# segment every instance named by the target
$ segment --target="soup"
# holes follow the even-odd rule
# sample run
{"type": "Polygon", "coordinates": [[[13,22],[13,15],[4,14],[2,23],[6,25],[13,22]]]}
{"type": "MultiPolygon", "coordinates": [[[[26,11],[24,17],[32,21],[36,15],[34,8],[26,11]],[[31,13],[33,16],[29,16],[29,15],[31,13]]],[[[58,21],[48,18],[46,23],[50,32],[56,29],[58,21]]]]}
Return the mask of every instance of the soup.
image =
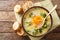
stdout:
{"type": "Polygon", "coordinates": [[[25,31],[29,34],[33,36],[39,36],[45,34],[50,28],[51,24],[51,20],[50,15],[47,17],[42,27],[41,25],[44,19],[48,13],[44,8],[40,8],[36,7],[34,8],[32,8],[27,11],[26,12],[23,19],[23,24],[25,31]]]}

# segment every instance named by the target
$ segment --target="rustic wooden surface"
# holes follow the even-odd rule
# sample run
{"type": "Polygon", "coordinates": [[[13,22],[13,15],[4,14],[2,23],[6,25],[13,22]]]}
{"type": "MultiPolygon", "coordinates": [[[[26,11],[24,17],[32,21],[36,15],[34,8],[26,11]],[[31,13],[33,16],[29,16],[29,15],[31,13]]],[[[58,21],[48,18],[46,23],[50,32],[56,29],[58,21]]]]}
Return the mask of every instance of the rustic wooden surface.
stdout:
{"type": "MultiPolygon", "coordinates": [[[[14,20],[15,22],[15,16],[13,10],[14,6],[17,4],[23,4],[24,0],[0,0],[0,40],[29,40],[29,38],[27,36],[23,37],[21,37],[17,35],[16,34],[12,28],[13,22],[14,20]]],[[[57,28],[51,32],[47,34],[44,38],[41,39],[44,40],[60,40],[60,26],[57,27],[59,28],[57,28]]],[[[57,9],[56,9],[59,16],[60,18],[60,0],[52,0],[53,4],[57,4],[58,5],[57,9]]],[[[33,0],[35,2],[40,0],[33,0]]]]}

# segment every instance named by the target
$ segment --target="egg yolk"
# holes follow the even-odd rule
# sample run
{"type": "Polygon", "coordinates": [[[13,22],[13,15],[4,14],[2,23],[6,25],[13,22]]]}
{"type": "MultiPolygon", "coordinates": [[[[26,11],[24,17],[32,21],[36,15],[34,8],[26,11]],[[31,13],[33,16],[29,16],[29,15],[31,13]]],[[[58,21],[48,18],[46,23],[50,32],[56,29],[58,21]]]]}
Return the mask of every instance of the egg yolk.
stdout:
{"type": "Polygon", "coordinates": [[[39,25],[41,22],[42,24],[43,18],[42,16],[34,16],[32,19],[32,23],[36,25],[39,25]]]}

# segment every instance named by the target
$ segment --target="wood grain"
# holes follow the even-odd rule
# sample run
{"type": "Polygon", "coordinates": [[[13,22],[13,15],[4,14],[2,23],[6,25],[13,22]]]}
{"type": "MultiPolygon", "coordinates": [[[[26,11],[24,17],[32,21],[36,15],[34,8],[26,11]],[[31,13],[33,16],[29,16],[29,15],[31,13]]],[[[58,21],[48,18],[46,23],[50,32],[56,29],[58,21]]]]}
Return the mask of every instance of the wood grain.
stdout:
{"type": "Polygon", "coordinates": [[[24,37],[19,36],[15,33],[0,33],[0,40],[29,40],[28,36],[24,36],[24,37]]]}
{"type": "Polygon", "coordinates": [[[9,33],[7,32],[11,33],[15,31],[12,29],[13,22],[6,22],[2,21],[4,22],[0,22],[0,33],[9,33]]]}
{"type": "MultiPolygon", "coordinates": [[[[0,21],[15,21],[15,19],[16,19],[13,11],[0,11],[0,21]]],[[[60,18],[60,10],[57,10],[58,15],[60,18]]]]}
{"type": "MultiPolygon", "coordinates": [[[[12,26],[15,20],[15,16],[13,10],[15,5],[18,4],[24,4],[26,0],[0,0],[0,40],[29,40],[29,39],[26,35],[25,37],[21,37],[17,35],[16,34],[12,28],[12,26]]],[[[59,25],[56,29],[49,33],[43,38],[41,39],[44,40],[60,40],[60,27],[59,25]]],[[[52,0],[52,1],[54,5],[57,4],[58,5],[57,10],[57,12],[60,18],[60,0],[52,0]]],[[[39,2],[41,0],[31,0],[34,2],[39,2]]]]}
{"type": "MultiPolygon", "coordinates": [[[[23,4],[25,2],[22,0],[9,0],[3,1],[5,0],[2,1],[0,0],[0,10],[4,10],[8,11],[9,10],[13,10],[14,6],[17,4],[23,4]]],[[[56,3],[58,5],[57,9],[60,9],[60,1],[58,0],[52,0],[53,4],[55,5],[56,3]],[[57,3],[57,2],[58,2],[59,3],[57,3]]],[[[31,0],[34,2],[39,2],[41,0],[36,1],[38,0],[31,0]]]]}
{"type": "MultiPolygon", "coordinates": [[[[15,34],[17,33],[0,33],[0,39],[3,40],[30,40],[28,37],[28,36],[21,37],[17,35],[15,34]]],[[[60,33],[50,33],[43,38],[41,39],[48,40],[60,40],[60,33]]]]}
{"type": "MultiPolygon", "coordinates": [[[[14,29],[13,31],[12,26],[14,22],[8,21],[0,21],[0,33],[14,33],[14,29]],[[2,31],[1,32],[1,30],[2,30],[2,31]]],[[[60,33],[60,26],[59,26],[54,30],[53,29],[52,33],[60,33]]]]}
{"type": "Polygon", "coordinates": [[[57,9],[60,10],[60,0],[52,0],[52,1],[54,5],[57,4],[58,5],[57,9]]]}
{"type": "Polygon", "coordinates": [[[4,11],[0,11],[0,21],[6,20],[4,21],[8,20],[12,21],[10,20],[15,20],[15,17],[14,12],[10,12],[4,11]]]}
{"type": "Polygon", "coordinates": [[[50,33],[46,35],[41,39],[48,40],[60,40],[60,33],[51,33],[50,31],[50,33]]]}
{"type": "Polygon", "coordinates": [[[60,10],[57,9],[58,16],[60,17],[60,10]]]}

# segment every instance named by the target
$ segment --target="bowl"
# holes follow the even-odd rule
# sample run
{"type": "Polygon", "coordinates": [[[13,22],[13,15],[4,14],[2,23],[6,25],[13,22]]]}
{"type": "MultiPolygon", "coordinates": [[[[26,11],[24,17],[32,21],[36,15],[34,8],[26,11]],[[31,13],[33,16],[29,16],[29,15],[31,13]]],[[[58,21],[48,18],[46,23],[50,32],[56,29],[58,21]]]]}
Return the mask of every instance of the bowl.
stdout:
{"type": "MultiPolygon", "coordinates": [[[[49,18],[50,21],[46,23],[49,24],[49,22],[50,22],[49,28],[47,25],[48,29],[46,28],[44,29],[44,24],[43,27],[41,27],[43,29],[43,33],[40,33],[40,34],[39,33],[34,35],[32,35],[32,32],[27,32],[27,28],[25,24],[25,17],[28,17],[28,19],[27,20],[30,20],[28,16],[30,13],[27,12],[33,12],[34,11],[36,13],[36,12],[39,12],[39,10],[41,11],[40,9],[43,9],[45,12],[49,13],[49,11],[45,8],[40,6],[34,6],[25,11],[25,13],[23,14],[21,23],[22,23],[22,26],[25,32],[27,33],[27,35],[32,36],[32,37],[40,37],[48,33],[50,29],[52,28],[52,24],[53,24],[52,17],[50,14],[49,17],[47,18],[48,21],[48,18],[49,18]],[[44,32],[46,30],[46,32],[44,32]],[[35,11],[34,10],[35,10],[35,11]],[[38,11],[37,11],[38,10],[38,11]],[[39,35],[38,35],[39,34],[39,35]]],[[[33,16],[31,17],[33,20],[34,18],[32,18],[32,17],[35,17],[33,16]]],[[[39,13],[36,14],[36,15],[39,15],[39,13]]],[[[32,31],[34,28],[33,29],[31,28],[32,31]]],[[[37,20],[36,20],[38,22],[37,20]]],[[[43,12],[43,11],[42,11],[43,12]]],[[[46,14],[47,15],[47,14],[46,14]]],[[[46,21],[46,20],[45,20],[46,21]]],[[[45,23],[45,22],[44,23],[45,23]]],[[[38,23],[37,23],[38,24],[38,23]]],[[[30,29],[30,28],[29,28],[30,29]]],[[[40,29],[39,29],[40,30],[40,29]]],[[[37,32],[36,33],[37,33],[37,32]]]]}

